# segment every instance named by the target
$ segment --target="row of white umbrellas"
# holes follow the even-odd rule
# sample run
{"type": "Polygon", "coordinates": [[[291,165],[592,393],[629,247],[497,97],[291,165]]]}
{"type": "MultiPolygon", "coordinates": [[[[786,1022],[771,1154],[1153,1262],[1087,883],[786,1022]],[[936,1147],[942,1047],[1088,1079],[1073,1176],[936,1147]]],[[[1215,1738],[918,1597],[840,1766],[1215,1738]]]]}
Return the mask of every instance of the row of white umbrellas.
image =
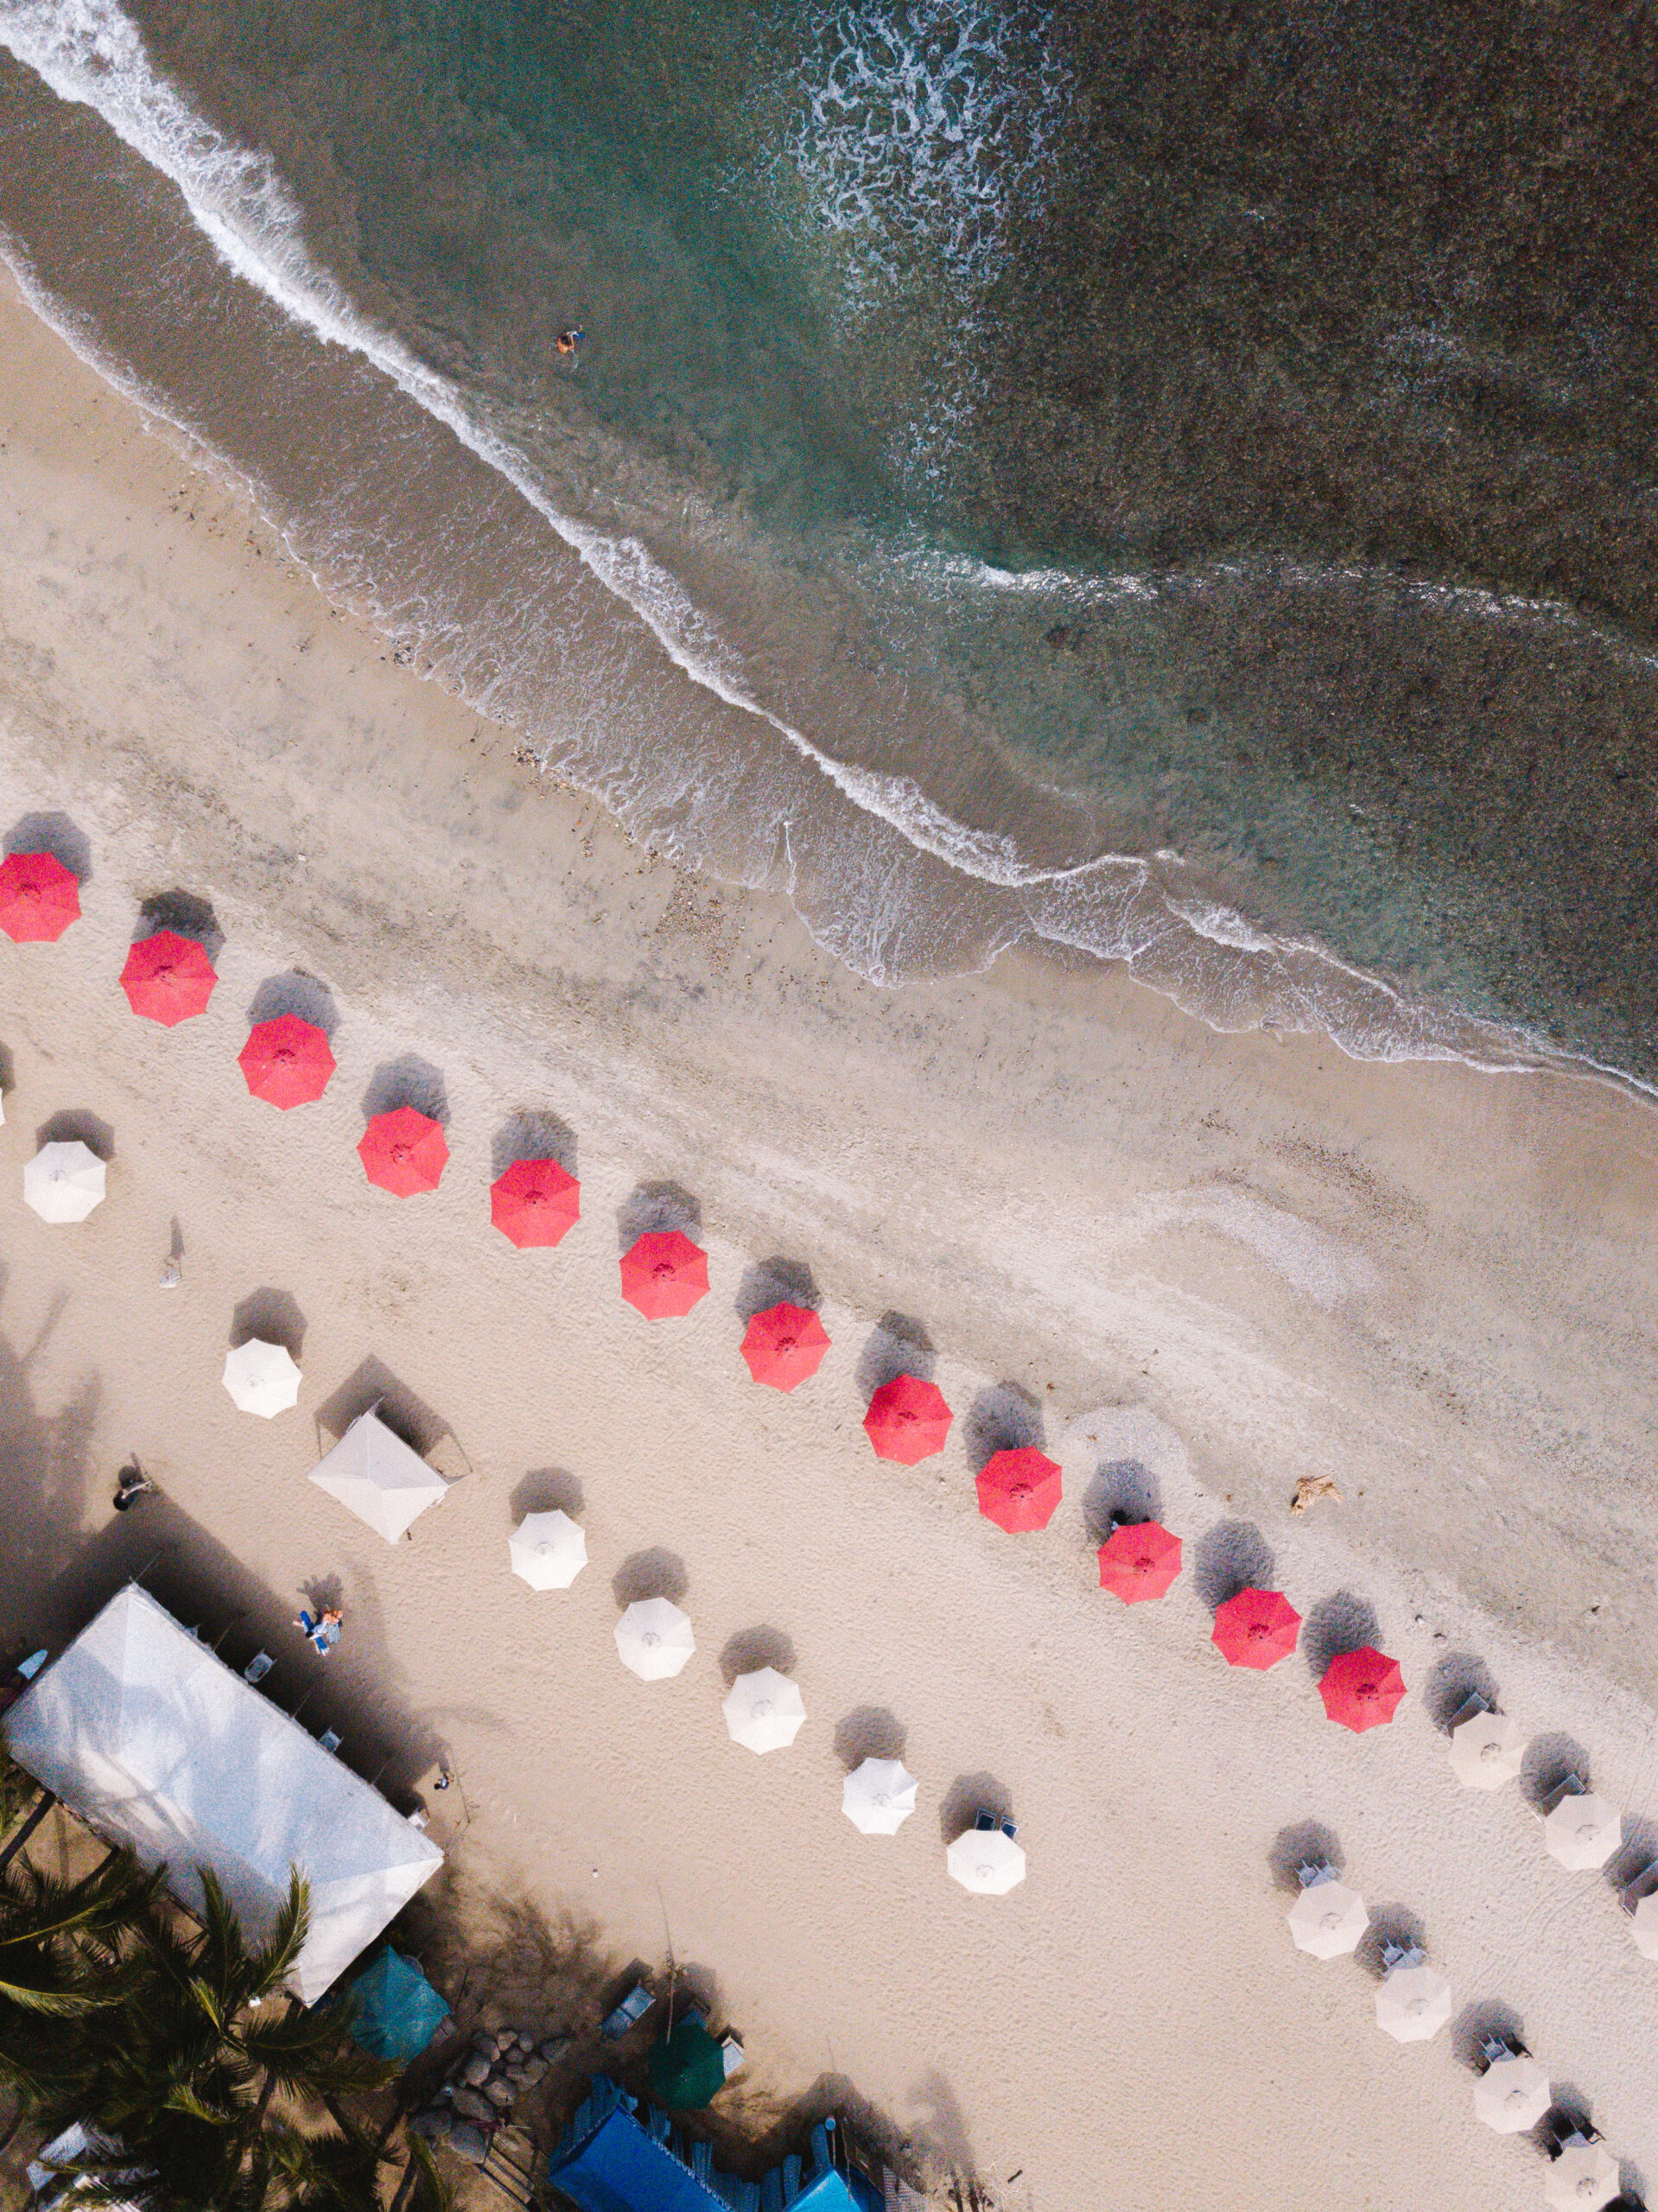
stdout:
{"type": "MultiPolygon", "coordinates": [[[[1326,1866],[1303,1870],[1304,1887],[1286,1916],[1296,1948],[1322,1960],[1353,1954],[1371,1923],[1364,1899],[1326,1866]]],[[[1450,2019],[1453,2000],[1450,1983],[1413,1948],[1397,1952],[1375,1995],[1377,2027],[1401,2044],[1430,2040],[1450,2019]]],[[[1537,2126],[1553,2101],[1551,2077],[1528,2052],[1496,2046],[1473,2088],[1476,2117],[1499,2133],[1516,2133],[1537,2126]]],[[[1597,2212],[1620,2192],[1619,2166],[1598,2141],[1568,2143],[1549,2165],[1545,2191],[1548,2202],[1568,2212],[1597,2212]]]]}

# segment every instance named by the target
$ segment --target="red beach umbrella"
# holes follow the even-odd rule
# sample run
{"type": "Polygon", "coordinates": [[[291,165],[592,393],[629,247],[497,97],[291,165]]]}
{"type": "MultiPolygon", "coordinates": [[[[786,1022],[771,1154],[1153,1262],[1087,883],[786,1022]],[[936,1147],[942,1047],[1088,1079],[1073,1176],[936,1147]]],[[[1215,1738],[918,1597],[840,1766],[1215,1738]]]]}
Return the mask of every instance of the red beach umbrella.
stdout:
{"type": "Polygon", "coordinates": [[[54,942],[79,914],[79,882],[75,875],[50,853],[13,853],[0,866],[0,926],[16,942],[54,942]]]}
{"type": "Polygon", "coordinates": [[[1247,1588],[1226,1601],[1217,1610],[1211,1639],[1230,1664],[1265,1671],[1295,1649],[1301,1618],[1280,1592],[1247,1588]]]}
{"type": "Polygon", "coordinates": [[[876,1454],[910,1466],[943,1449],[953,1416],[941,1392],[931,1382],[905,1373],[881,1386],[871,1397],[863,1425],[876,1454]]]}
{"type": "Polygon", "coordinates": [[[518,1248],[556,1246],[579,1218],[579,1183],[552,1159],[521,1159],[512,1163],[491,1187],[491,1221],[518,1248]]]}
{"type": "Polygon", "coordinates": [[[816,1314],[810,1310],[784,1302],[756,1314],[750,1320],[740,1349],[754,1382],[789,1392],[816,1371],[831,1342],[816,1314]]]}
{"type": "Polygon", "coordinates": [[[401,1198],[436,1189],[450,1154],[440,1123],[407,1105],[372,1116],[357,1148],[370,1181],[401,1198]]]}
{"type": "Polygon", "coordinates": [[[337,1065],[322,1029],[292,1014],[283,1014],[253,1027],[238,1058],[250,1093],[284,1110],[321,1097],[337,1065]]]}
{"type": "Polygon", "coordinates": [[[622,1295],[649,1319],[684,1316],[709,1290],[706,1253],[680,1230],[642,1234],[620,1261],[622,1295]]]}
{"type": "Polygon", "coordinates": [[[132,945],[119,980],[136,1014],[170,1027],[204,1011],[218,978],[202,945],[167,929],[132,945]]]}
{"type": "Polygon", "coordinates": [[[1179,1573],[1182,1560],[1182,1541],[1153,1521],[1117,1527],[1098,1551],[1101,1586],[1110,1589],[1128,1605],[1161,1598],[1179,1573]]]}
{"type": "Polygon", "coordinates": [[[1320,1693],[1329,1718],[1356,1733],[1390,1722],[1407,1689],[1398,1662],[1372,1648],[1367,1647],[1339,1655],[1329,1666],[1320,1683],[1320,1693]]]}
{"type": "Polygon", "coordinates": [[[1062,1497],[1062,1472],[1058,1465],[1033,1447],[1003,1450],[994,1454],[975,1479],[981,1512],[1005,1530],[1015,1534],[1045,1529],[1062,1497]]]}

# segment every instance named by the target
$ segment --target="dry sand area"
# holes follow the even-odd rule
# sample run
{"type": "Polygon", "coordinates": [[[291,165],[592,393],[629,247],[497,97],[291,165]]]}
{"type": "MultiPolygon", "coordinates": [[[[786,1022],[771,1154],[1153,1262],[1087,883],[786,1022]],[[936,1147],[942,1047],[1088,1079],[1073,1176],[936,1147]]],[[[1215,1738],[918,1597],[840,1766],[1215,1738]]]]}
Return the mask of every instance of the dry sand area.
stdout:
{"type": "Polygon", "coordinates": [[[1543,2203],[1540,2152],[1475,2122],[1468,2035],[1496,2006],[1629,2163],[1658,2185],[1658,1968],[1638,1957],[1610,1883],[1553,1864],[1520,1787],[1485,1797],[1455,1785],[1435,1713],[1479,1668],[1538,1744],[1528,1778],[1574,1751],[1629,1817],[1633,1858],[1658,1830],[1651,1458],[1658,1120],[1598,1084],[1348,1063],[1318,1039],[1215,1036],[1116,976],[1008,958],[988,976],[887,995],[818,956],[780,897],[724,893],[632,849],[593,807],[515,760],[512,741],[404,671],[351,612],[330,607],[254,518],[10,301],[0,311],[0,827],[61,808],[87,841],[85,918],[54,947],[0,947],[8,1080],[0,1166],[4,1619],[13,1642],[68,1632],[128,1570],[221,1626],[226,1656],[277,1650],[275,1693],[341,1729],[345,1756],[399,1791],[447,1758],[461,1782],[433,1819],[464,1877],[614,1956],[675,1957],[712,1975],[762,2091],[789,2097],[835,2074],[1009,2210],[1484,2211],[1543,2203]],[[1367,1898],[1414,1924],[1456,1993],[1454,2029],[1410,2049],[1378,2033],[1365,1957],[1321,1966],[1291,1948],[1275,1840],[1322,1822],[1367,1898]],[[1288,1592],[1315,1656],[1369,1628],[1411,1686],[1394,1725],[1356,1738],[1324,1719],[1306,1649],[1263,1677],[1229,1671],[1210,1645],[1206,1593],[1241,1560],[1288,1592]],[[321,1434],[384,1388],[426,1432],[454,1489],[393,1550],[305,1480],[321,1434]],[[208,1013],[172,1033],[133,1019],[115,982],[143,898],[179,889],[210,900],[225,942],[208,1013]],[[284,1116],[247,1096],[236,1061],[257,992],[296,967],[332,994],[339,1071],[322,1102],[284,1116]],[[584,1217],[558,1250],[521,1254],[490,1228],[486,1191],[502,1133],[525,1109],[557,1115],[575,1140],[584,1217]],[[647,1324],[619,1297],[619,1229],[639,1185],[668,1183],[696,1200],[714,1289],[687,1320],[647,1324]],[[943,1455],[909,1471],[877,1462],[859,1427],[885,1314],[921,1323],[958,1423],[943,1455]],[[834,1349],[791,1398],[756,1389],[736,1354],[749,1271],[778,1255],[812,1269],[834,1349]],[[1186,1544],[1187,1570],[1164,1604],[1128,1610],[1099,1589],[1089,1531],[1127,1464],[1186,1544]],[[353,1147],[396,1068],[441,1102],[454,1158],[437,1193],[401,1203],[367,1185],[353,1147]],[[1011,1539],[977,1515],[970,1452],[1010,1418],[1038,1431],[1066,1469],[1066,1499],[1045,1534],[1011,1539]],[[22,1204],[22,1166],[58,1115],[96,1117],[111,1152],[108,1199],[82,1229],[46,1228],[22,1204]],[[793,1749],[760,1760],[725,1739],[724,1676],[765,1656],[787,1660],[810,1714],[793,1749]],[[300,1408],[266,1424],[237,1414],[219,1380],[238,1319],[285,1327],[305,1370],[300,1408]],[[677,1681],[640,1684],[616,1660],[619,1602],[664,1578],[683,1592],[700,1649],[677,1681]],[[944,1878],[943,1834],[981,1796],[1013,1811],[1031,1873],[1006,1899],[969,1897],[944,1878]],[[526,1504],[578,1509],[593,1562],[568,1594],[535,1595],[508,1576],[507,1534],[526,1504]],[[921,1779],[920,1810],[893,1841],[861,1839],[838,1809],[845,1759],[890,1743],[921,1779]],[[303,1587],[334,1582],[347,1625],[324,1681],[285,1625],[303,1587]],[[118,1521],[113,1472],[136,1451],[167,1497],[118,1521]],[[1290,1516],[1301,1475],[1333,1474],[1344,1502],[1290,1516]],[[182,1282],[157,1287],[177,1224],[182,1282]]]}

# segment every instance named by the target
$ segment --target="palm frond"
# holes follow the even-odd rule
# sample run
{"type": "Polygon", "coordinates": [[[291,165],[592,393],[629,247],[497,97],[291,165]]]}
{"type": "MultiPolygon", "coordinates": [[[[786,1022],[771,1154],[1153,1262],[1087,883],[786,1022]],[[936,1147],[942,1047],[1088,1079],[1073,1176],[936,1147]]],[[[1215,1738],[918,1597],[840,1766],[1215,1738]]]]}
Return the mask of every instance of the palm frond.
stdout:
{"type": "Polygon", "coordinates": [[[284,1982],[306,1942],[309,1927],[309,1891],[297,1866],[290,1866],[289,1891],[277,1914],[268,1940],[250,1959],[251,1994],[264,1997],[284,1982]]]}

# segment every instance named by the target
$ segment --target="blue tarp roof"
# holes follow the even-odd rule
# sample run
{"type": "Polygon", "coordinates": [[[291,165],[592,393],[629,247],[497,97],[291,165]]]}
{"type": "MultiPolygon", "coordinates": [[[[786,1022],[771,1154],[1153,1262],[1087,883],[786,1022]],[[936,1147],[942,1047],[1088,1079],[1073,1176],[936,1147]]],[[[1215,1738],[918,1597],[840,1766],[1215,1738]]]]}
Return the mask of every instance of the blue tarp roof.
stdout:
{"type": "Polygon", "coordinates": [[[654,2140],[625,2109],[616,2109],[561,2163],[555,2161],[549,2172],[554,2185],[584,2212],[710,2212],[710,2207],[728,2212],[723,2202],[662,2145],[654,2140]]]}
{"type": "Polygon", "coordinates": [[[357,2011],[349,2031],[353,2041],[369,2055],[404,2066],[426,2050],[441,2021],[448,2016],[451,2008],[430,1984],[418,1966],[387,1947],[382,1949],[367,1969],[349,1986],[357,2011]]]}

